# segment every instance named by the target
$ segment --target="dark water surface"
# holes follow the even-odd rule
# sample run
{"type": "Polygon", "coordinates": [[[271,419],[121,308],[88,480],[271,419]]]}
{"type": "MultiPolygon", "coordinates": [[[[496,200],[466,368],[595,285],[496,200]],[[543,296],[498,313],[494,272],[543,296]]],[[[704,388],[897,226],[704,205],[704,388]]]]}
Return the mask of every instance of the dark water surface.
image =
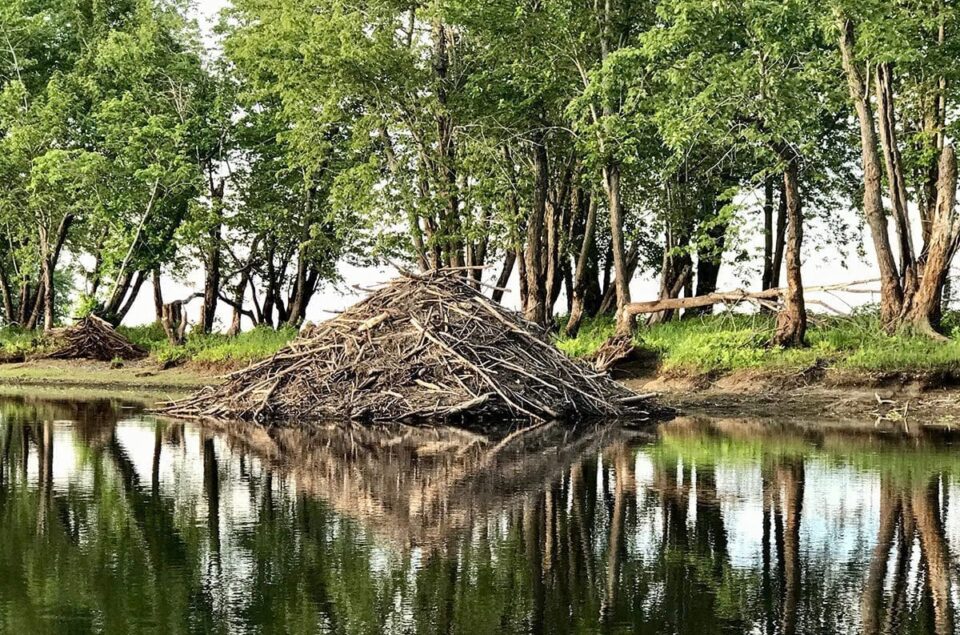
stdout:
{"type": "Polygon", "coordinates": [[[76,632],[511,633],[618,632],[653,633],[955,633],[960,620],[960,447],[948,432],[904,437],[812,431],[770,421],[682,418],[647,432],[591,427],[572,432],[549,427],[493,442],[455,430],[367,429],[272,432],[249,427],[220,430],[152,418],[118,402],[1,398],[0,408],[0,629],[10,633],[76,632]]]}

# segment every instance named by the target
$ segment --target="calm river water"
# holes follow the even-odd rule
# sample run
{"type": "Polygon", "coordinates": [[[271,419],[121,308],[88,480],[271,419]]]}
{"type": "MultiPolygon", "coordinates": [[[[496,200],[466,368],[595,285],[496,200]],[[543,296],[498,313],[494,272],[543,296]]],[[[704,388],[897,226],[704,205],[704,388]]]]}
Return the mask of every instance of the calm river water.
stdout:
{"type": "Polygon", "coordinates": [[[0,626],[4,632],[211,633],[285,632],[380,633],[955,633],[960,622],[960,438],[944,433],[898,437],[815,431],[768,420],[681,418],[650,431],[587,427],[574,431],[550,428],[494,442],[455,430],[353,429],[272,432],[242,426],[221,430],[153,418],[117,401],[58,401],[0,398],[0,626]]]}

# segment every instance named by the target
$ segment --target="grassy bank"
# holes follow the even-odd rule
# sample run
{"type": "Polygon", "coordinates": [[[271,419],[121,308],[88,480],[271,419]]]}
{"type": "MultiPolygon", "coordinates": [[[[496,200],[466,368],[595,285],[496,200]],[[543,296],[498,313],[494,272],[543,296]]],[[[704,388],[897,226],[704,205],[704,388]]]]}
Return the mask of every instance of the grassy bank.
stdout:
{"type": "Polygon", "coordinates": [[[272,355],[289,342],[297,333],[296,329],[287,327],[276,330],[267,327],[253,329],[231,337],[221,334],[190,334],[185,345],[172,347],[159,323],[147,326],[129,327],[121,326],[118,330],[135,343],[147,349],[153,359],[162,364],[174,364],[191,363],[197,366],[215,368],[231,368],[244,366],[272,355]]]}
{"type": "Polygon", "coordinates": [[[100,362],[84,360],[52,360],[44,358],[44,353],[52,350],[56,343],[34,332],[26,332],[11,328],[0,329],[0,356],[7,363],[0,363],[0,387],[15,388],[19,387],[73,389],[79,388],[105,390],[115,394],[148,395],[154,400],[174,397],[219,381],[218,376],[272,355],[297,334],[295,329],[255,329],[236,336],[192,334],[183,346],[171,346],[159,324],[136,327],[119,327],[124,335],[150,352],[149,359],[127,362],[100,362]]]}
{"type": "MultiPolygon", "coordinates": [[[[951,341],[945,343],[908,335],[888,336],[882,332],[874,315],[864,315],[842,318],[817,318],[812,320],[808,332],[809,348],[791,350],[771,348],[766,345],[775,329],[775,317],[768,315],[744,315],[724,314],[674,321],[650,327],[641,327],[635,335],[635,344],[656,354],[662,371],[677,373],[699,373],[726,372],[743,369],[769,369],[773,371],[800,370],[818,364],[842,370],[869,372],[943,372],[960,373],[960,316],[952,313],[943,320],[951,341]]],[[[598,318],[587,322],[577,338],[560,338],[557,345],[569,355],[576,357],[588,356],[614,333],[614,325],[610,318],[598,318]]]]}
{"type": "MultiPolygon", "coordinates": [[[[808,332],[809,348],[793,350],[769,348],[766,344],[775,329],[774,316],[725,314],[677,321],[639,329],[634,337],[637,345],[655,355],[662,373],[672,375],[695,375],[753,369],[774,373],[799,371],[816,365],[856,373],[949,373],[960,376],[960,314],[950,314],[944,321],[951,340],[945,343],[904,335],[887,336],[881,332],[875,316],[863,315],[847,318],[814,318],[808,332]]],[[[236,336],[192,334],[184,346],[171,347],[160,325],[119,328],[126,337],[150,351],[150,359],[111,370],[108,364],[95,367],[35,362],[25,365],[0,364],[0,380],[38,381],[48,379],[54,382],[95,383],[108,369],[116,375],[107,381],[123,383],[123,376],[137,377],[133,384],[157,382],[196,384],[195,374],[206,377],[239,368],[274,354],[296,335],[295,329],[258,328],[236,336]],[[164,372],[168,379],[147,377],[146,373],[177,366],[179,373],[164,372]]],[[[615,331],[611,318],[588,319],[577,338],[558,337],[557,346],[572,357],[586,357],[596,351],[615,331]]],[[[41,357],[53,344],[36,333],[7,328],[0,329],[0,356],[9,361],[41,357]]]]}
{"type": "MultiPolygon", "coordinates": [[[[160,324],[131,327],[121,326],[118,330],[132,341],[148,350],[152,361],[164,366],[175,366],[189,363],[197,367],[226,370],[241,367],[274,354],[296,335],[296,329],[288,328],[277,330],[266,328],[257,328],[232,337],[220,334],[191,334],[183,346],[171,346],[160,324]]],[[[20,358],[42,357],[44,353],[53,349],[55,343],[36,332],[7,327],[0,330],[0,357],[7,361],[16,361],[20,358]]]]}

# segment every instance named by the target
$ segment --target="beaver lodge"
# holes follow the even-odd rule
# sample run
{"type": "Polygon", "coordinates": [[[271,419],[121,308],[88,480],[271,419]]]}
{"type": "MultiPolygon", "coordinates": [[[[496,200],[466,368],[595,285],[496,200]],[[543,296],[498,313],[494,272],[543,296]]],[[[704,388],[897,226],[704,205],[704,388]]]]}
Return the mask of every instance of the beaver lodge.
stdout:
{"type": "Polygon", "coordinates": [[[382,287],[337,317],[309,329],[276,355],[229,376],[226,382],[160,408],[165,414],[191,418],[236,419],[260,422],[354,420],[372,422],[395,421],[422,422],[456,419],[486,420],[523,419],[539,421],[575,418],[641,416],[640,398],[608,377],[564,356],[536,327],[479,293],[457,272],[443,271],[424,275],[407,274],[382,287]]]}
{"type": "Polygon", "coordinates": [[[46,356],[51,359],[88,359],[102,361],[111,361],[116,359],[129,360],[143,359],[148,355],[148,351],[130,341],[116,330],[107,322],[95,316],[91,315],[80,320],[72,327],[54,330],[51,335],[60,345],[58,349],[46,356]]]}

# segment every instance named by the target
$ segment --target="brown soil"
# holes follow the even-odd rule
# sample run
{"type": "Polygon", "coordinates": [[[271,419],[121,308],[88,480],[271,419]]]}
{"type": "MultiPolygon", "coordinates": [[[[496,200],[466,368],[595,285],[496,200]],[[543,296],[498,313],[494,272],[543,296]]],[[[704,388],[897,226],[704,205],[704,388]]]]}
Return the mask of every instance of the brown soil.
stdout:
{"type": "Polygon", "coordinates": [[[867,425],[877,428],[950,427],[960,424],[960,389],[952,378],[934,375],[906,374],[875,375],[828,371],[816,376],[800,373],[773,373],[769,371],[743,370],[719,376],[703,375],[644,375],[624,380],[628,387],[638,392],[658,394],[657,403],[677,409],[680,413],[716,416],[756,416],[805,421],[816,420],[819,425],[838,424],[855,427],[867,425]]]}
{"type": "Polygon", "coordinates": [[[91,360],[67,360],[34,359],[19,363],[0,364],[0,387],[41,387],[45,386],[134,390],[183,391],[218,383],[220,372],[210,370],[206,371],[186,366],[164,370],[153,360],[126,361],[119,367],[110,362],[103,362],[91,360]]]}

